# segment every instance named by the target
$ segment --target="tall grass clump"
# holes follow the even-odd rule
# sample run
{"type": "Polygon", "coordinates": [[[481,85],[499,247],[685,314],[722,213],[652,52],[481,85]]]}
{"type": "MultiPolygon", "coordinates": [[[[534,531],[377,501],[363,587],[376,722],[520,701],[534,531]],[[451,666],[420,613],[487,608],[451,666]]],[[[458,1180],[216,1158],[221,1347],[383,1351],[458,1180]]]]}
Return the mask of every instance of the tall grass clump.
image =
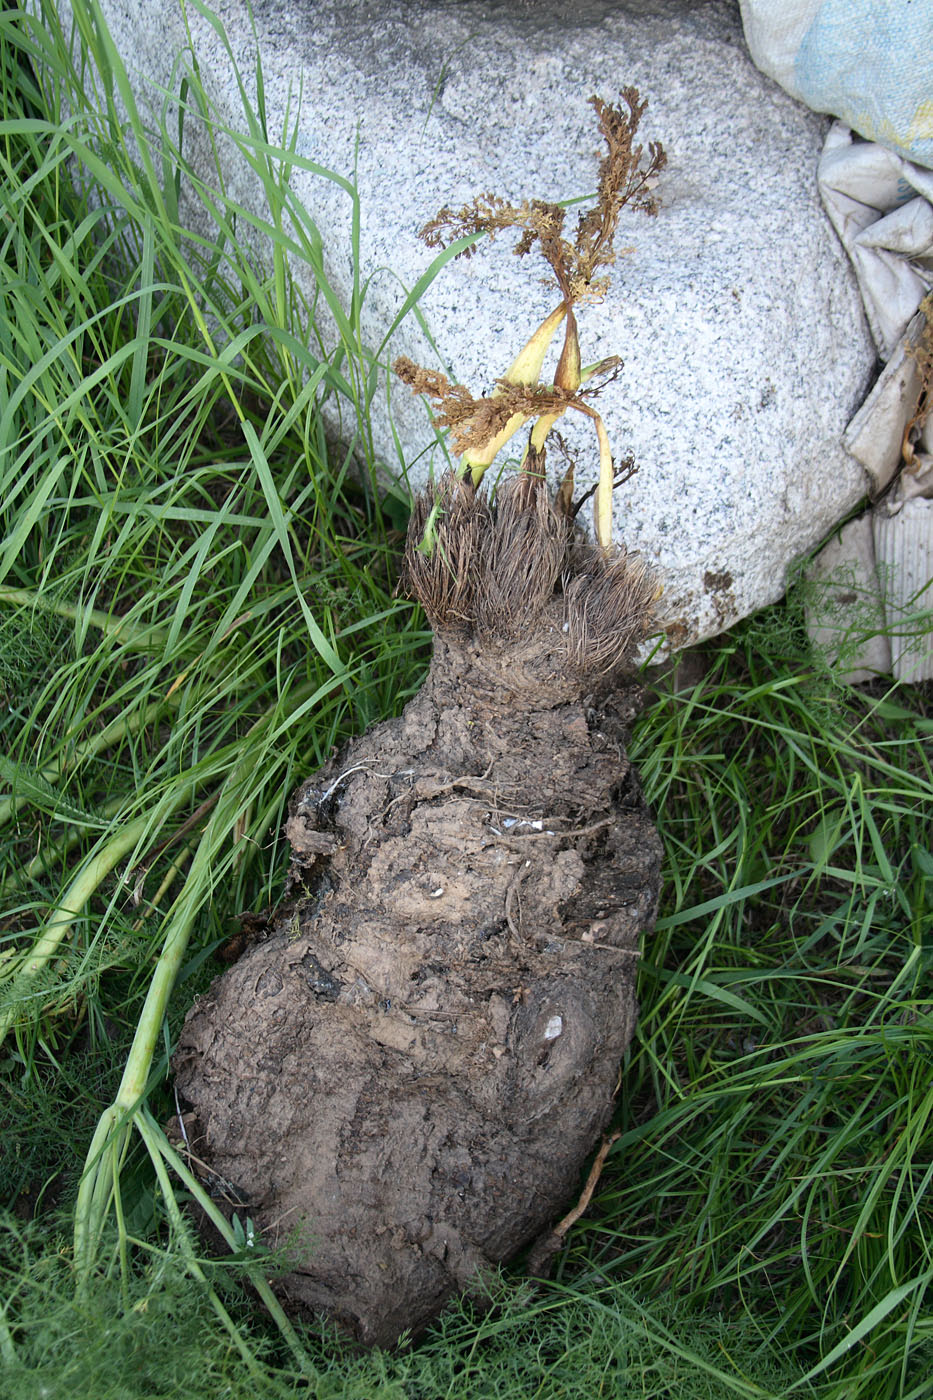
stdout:
{"type": "MultiPolygon", "coordinates": [[[[658,681],[637,730],[635,755],[666,846],[664,909],[641,965],[641,1025],[622,1078],[616,1142],[591,1211],[576,1226],[552,1284],[504,1280],[485,1318],[458,1307],[412,1352],[354,1357],[327,1328],[292,1328],[266,1283],[276,1267],[243,1219],[230,1229],[163,1130],[176,1109],[166,1075],[173,1034],[246,912],[261,913],[282,891],[284,804],[293,787],[347,737],[400,708],[427,660],[422,618],[393,592],[407,496],[377,480],[366,420],[377,359],[361,338],[362,270],[346,307],[329,286],[321,237],[288,188],[296,128],[267,130],[260,70],[243,78],[240,128],[220,123],[190,62],[180,64],[160,125],[147,127],[93,0],[76,0],[74,43],[49,2],[0,14],[0,882],[0,1066],[5,1084],[0,1109],[0,1362],[10,1395],[336,1395],[396,1400],[443,1396],[817,1396],[829,1400],[921,1400],[933,1371],[933,1129],[933,874],[930,688],[843,690],[809,658],[791,601],[704,648],[704,678],[686,688],[658,681]],[[220,171],[197,175],[184,156],[189,123],[238,148],[264,195],[262,216],[233,205],[220,171]],[[207,1258],[186,1213],[195,1199],[227,1234],[228,1256],[207,1258]],[[299,258],[313,270],[316,292],[306,299],[290,276],[299,258]],[[340,449],[324,429],[325,402],[343,424],[340,449]]],[[[358,197],[345,172],[316,172],[341,184],[358,230],[358,197]]]]}
{"type": "MultiPolygon", "coordinates": [[[[360,298],[343,311],[326,280],[320,237],[288,187],[294,131],[268,133],[258,112],[244,106],[244,135],[220,130],[193,69],[180,79],[177,114],[148,131],[95,5],[75,6],[77,41],[72,49],[49,4],[38,14],[3,14],[3,282],[0,318],[0,474],[4,519],[0,560],[0,638],[7,689],[0,822],[6,909],[0,979],[0,1023],[15,1076],[44,1085],[78,1054],[108,1062],[118,1041],[124,1066],[90,1143],[86,1168],[65,1169],[78,1190],[73,1247],[81,1280],[100,1266],[103,1224],[114,1215],[121,1266],[127,1269],[126,1164],[142,1148],[161,1178],[168,1146],[147,1108],[147,1094],[165,1075],[167,998],[180,974],[190,998],[212,950],[234,931],[237,912],[263,909],[277,894],[284,801],[300,775],[321,762],[340,739],[390,711],[417,671],[423,634],[410,606],[394,602],[396,526],[404,523],[404,495],[387,505],[375,482],[364,408],[372,370],[359,333],[360,298]],[[218,164],[213,184],[197,177],[184,160],[186,122],[238,145],[264,196],[265,214],[253,216],[227,198],[218,164]],[[313,268],[317,298],[331,305],[332,345],[320,345],[314,307],[295,289],[286,264],[299,256],[313,268]],[[327,445],[320,405],[327,397],[339,401],[348,441],[338,454],[327,445]],[[266,261],[249,251],[260,230],[273,241],[266,261]],[[187,227],[178,213],[183,182],[195,215],[187,227]]],[[[355,189],[344,177],[319,173],[340,183],[358,218],[355,189]]],[[[163,1199],[181,1229],[172,1189],[163,1199]]]]}
{"type": "Polygon", "coordinates": [[[708,647],[706,678],[681,693],[662,691],[639,725],[635,753],[667,847],[668,902],[642,964],[642,1020],[626,1075],[614,1179],[576,1243],[579,1266],[631,1277],[707,1307],[710,1300],[754,1318],[762,1340],[789,1349],[823,1393],[848,1397],[921,1396],[933,1372],[933,856],[930,686],[843,688],[808,655],[799,593],[708,647]]]}

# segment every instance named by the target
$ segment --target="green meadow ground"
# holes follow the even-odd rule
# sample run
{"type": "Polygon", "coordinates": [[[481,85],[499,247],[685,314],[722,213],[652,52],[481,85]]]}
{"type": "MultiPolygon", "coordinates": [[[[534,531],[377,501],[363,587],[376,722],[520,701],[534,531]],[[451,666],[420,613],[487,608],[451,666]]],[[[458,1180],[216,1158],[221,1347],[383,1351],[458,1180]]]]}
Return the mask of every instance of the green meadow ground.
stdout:
{"type": "MultiPolygon", "coordinates": [[[[933,1396],[933,783],[931,687],[843,688],[807,653],[800,591],[703,649],[705,674],[696,685],[651,684],[633,748],[666,848],[661,917],[641,960],[641,1023],[625,1067],[614,1147],[592,1208],[573,1230],[552,1281],[538,1289],[507,1273],[485,1317],[457,1307],[411,1352],[354,1356],[328,1328],[292,1330],[263,1282],[276,1263],[255,1254],[240,1221],[224,1258],[205,1257],[182,1208],[200,1189],[161,1131],[173,1108],[167,1056],[187,1006],[215,973],[238,913],[274,903],[284,880],[283,809],[290,791],[344,739],[401,708],[424,672],[430,642],[422,617],[393,591],[408,492],[378,485],[366,429],[374,360],[358,333],[362,284],[348,307],[334,298],[316,229],[288,191],[289,143],[246,100],[237,140],[266,189],[275,259],[263,268],[220,181],[195,187],[217,230],[207,242],[180,226],[180,131],[146,132],[132,105],[121,128],[122,67],[88,0],[81,0],[82,39],[72,60],[49,5],[40,24],[11,8],[0,14],[0,511],[0,1030],[0,1390],[11,1397],[343,1396],[371,1400],[453,1397],[797,1397],[862,1400],[933,1396]],[[323,399],[340,404],[349,452],[324,438],[323,399]],[[315,269],[317,299],[304,302],[288,276],[296,257],[315,269]],[[316,330],[325,305],[335,332],[327,345],[316,330]]],[[[190,112],[212,118],[195,77],[181,92],[190,112]]]]}

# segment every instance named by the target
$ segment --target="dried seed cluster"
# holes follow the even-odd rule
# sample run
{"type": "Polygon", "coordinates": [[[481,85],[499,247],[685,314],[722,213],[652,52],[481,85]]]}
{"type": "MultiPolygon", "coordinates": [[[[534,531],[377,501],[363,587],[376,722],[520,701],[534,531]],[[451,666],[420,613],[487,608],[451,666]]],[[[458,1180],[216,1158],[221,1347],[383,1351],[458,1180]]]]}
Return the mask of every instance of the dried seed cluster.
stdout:
{"type": "MultiPolygon", "coordinates": [[[[436,426],[451,429],[451,447],[462,458],[461,475],[477,487],[495,456],[520,427],[535,419],[527,451],[539,460],[552,425],[569,408],[593,419],[599,444],[599,482],[593,499],[596,540],[606,549],[612,541],[612,497],[616,472],[602,418],[586,400],[603,387],[582,370],[574,305],[603,296],[609,281],[604,271],[615,262],[614,241],[622,208],[629,205],[653,216],[659,207],[653,189],[667,159],[660,143],[649,144],[647,163],[643,164],[643,147],[634,140],[646,106],[634,88],[625,88],[618,107],[591,97],[607,152],[599,166],[596,203],[580,215],[572,239],[565,236],[566,211],[554,203],[533,199],[516,206],[493,194],[484,193],[456,212],[445,206],[420,232],[430,247],[445,247],[462,236],[515,228],[521,231],[514,251],[522,257],[536,247],[549,266],[562,301],[534,333],[506,375],[499,377],[490,395],[475,395],[465,386],[403,357],[395,360],[394,371],[414,392],[434,401],[436,426]],[[564,343],[551,386],[539,383],[545,353],[561,323],[564,327],[564,343]]],[[[597,372],[614,372],[621,363],[616,356],[597,367],[597,372]]],[[[472,246],[459,255],[469,257],[472,246]]]]}
{"type": "MultiPolygon", "coordinates": [[[[654,188],[667,157],[660,143],[649,143],[647,164],[642,164],[644,149],[634,140],[647,104],[632,86],[621,90],[622,103],[614,106],[595,96],[590,98],[607,151],[600,163],[596,203],[580,215],[572,242],[565,235],[566,211],[555,203],[532,199],[515,206],[491,193],[484,193],[456,212],[445,206],[420,232],[427,246],[443,248],[463,236],[478,233],[494,234],[513,227],[522,232],[513,252],[523,257],[536,246],[549,265],[564,300],[570,304],[602,296],[608,285],[608,277],[597,275],[600,269],[611,267],[615,261],[614,240],[622,208],[628,205],[652,216],[659,211],[654,188]]],[[[475,250],[471,247],[459,255],[469,257],[475,250]]]]}

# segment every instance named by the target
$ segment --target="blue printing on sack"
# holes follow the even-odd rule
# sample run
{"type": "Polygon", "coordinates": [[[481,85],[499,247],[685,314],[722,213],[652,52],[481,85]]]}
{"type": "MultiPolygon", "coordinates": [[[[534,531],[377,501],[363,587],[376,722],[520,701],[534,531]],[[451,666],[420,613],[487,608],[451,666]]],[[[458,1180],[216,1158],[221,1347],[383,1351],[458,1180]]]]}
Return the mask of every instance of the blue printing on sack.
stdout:
{"type": "Polygon", "coordinates": [[[933,5],[927,0],[824,0],[799,48],[795,60],[795,75],[803,100],[814,109],[835,114],[866,138],[896,149],[916,163],[933,167],[933,5]]]}

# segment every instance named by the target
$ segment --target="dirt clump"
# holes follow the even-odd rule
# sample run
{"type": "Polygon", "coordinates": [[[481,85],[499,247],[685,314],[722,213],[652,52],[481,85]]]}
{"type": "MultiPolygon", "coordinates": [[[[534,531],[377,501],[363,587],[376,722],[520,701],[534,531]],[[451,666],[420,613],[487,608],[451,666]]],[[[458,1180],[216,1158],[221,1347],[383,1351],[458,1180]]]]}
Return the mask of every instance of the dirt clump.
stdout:
{"type": "Polygon", "coordinates": [[[451,478],[419,505],[412,523],[406,575],[436,629],[429,678],[402,714],[353,742],[294,793],[286,830],[293,849],[289,891],[267,937],[220,977],[189,1013],[173,1062],[178,1092],[190,1108],[187,1131],[193,1157],[234,1190],[269,1243],[291,1242],[295,1267],[275,1285],[294,1310],[326,1311],[366,1344],[392,1344],[403,1330],[422,1328],[450,1298],[548,1229],[579,1188],[581,1169],[611,1115],[621,1058],[636,1024],[635,971],[640,935],[653,925],[659,882],[660,846],[625,751],[626,729],[639,705],[639,688],[619,675],[646,628],[652,586],[632,562],[577,543],[540,482],[524,474],[499,489],[496,504],[451,478]],[[429,558],[417,548],[432,509],[439,543],[429,558]]]}

